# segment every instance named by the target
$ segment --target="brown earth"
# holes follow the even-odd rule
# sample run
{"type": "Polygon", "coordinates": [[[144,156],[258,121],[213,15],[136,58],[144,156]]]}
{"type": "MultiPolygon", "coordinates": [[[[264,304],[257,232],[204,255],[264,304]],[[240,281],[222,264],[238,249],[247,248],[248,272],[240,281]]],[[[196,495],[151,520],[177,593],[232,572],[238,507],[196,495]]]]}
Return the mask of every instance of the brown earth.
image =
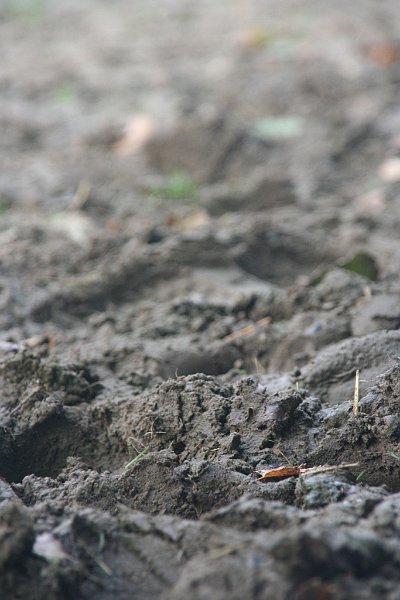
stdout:
{"type": "Polygon", "coordinates": [[[27,599],[302,600],[398,599],[400,582],[400,237],[400,5],[392,0],[326,3],[321,0],[207,1],[118,0],[113,2],[30,0],[5,0],[0,7],[0,122],[3,130],[0,140],[0,325],[0,598],[27,599]],[[257,472],[277,467],[302,465],[304,469],[325,465],[335,469],[260,482],[257,472]],[[359,413],[353,414],[355,371],[360,370],[359,413]]]}

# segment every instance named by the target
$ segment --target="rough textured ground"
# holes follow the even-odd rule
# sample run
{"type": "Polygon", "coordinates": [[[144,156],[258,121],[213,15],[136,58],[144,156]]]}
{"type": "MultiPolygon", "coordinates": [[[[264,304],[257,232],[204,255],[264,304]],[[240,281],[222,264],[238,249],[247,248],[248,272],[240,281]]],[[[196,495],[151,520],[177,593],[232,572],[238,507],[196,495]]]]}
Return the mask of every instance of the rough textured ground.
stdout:
{"type": "Polygon", "coordinates": [[[0,586],[2,599],[202,599],[315,600],[399,598],[400,574],[400,109],[400,5],[393,1],[334,2],[298,0],[162,1],[4,0],[0,6],[0,161],[0,384],[0,586]],[[336,470],[261,482],[256,472],[274,467],[337,465],[336,470]],[[359,415],[352,411],[355,372],[361,371],[359,415]]]}

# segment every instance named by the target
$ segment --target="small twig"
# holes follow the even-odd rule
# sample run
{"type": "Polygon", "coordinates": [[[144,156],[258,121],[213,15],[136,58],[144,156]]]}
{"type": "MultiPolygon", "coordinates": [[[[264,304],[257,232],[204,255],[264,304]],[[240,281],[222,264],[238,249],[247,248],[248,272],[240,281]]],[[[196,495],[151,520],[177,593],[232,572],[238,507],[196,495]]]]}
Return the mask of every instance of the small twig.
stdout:
{"type": "Polygon", "coordinates": [[[134,441],[142,447],[142,449],[145,449],[147,447],[144,443],[133,436],[129,436],[128,440],[132,446],[138,453],[141,452],[133,442],[134,441]]]}
{"type": "Polygon", "coordinates": [[[33,384],[26,392],[26,394],[17,405],[11,410],[9,414],[13,415],[23,408],[29,403],[38,399],[44,399],[40,397],[40,392],[44,392],[43,388],[38,384],[33,384]]]}
{"type": "MultiPolygon", "coordinates": [[[[164,431],[159,431],[155,430],[155,424],[157,420],[157,417],[152,421],[150,431],[147,432],[143,435],[148,436],[150,436],[150,440],[152,440],[156,434],[157,435],[166,434],[166,432],[164,431]]],[[[143,444],[142,444],[143,446],[145,445],[143,444]]]]}
{"type": "Polygon", "coordinates": [[[256,355],[253,356],[253,360],[256,370],[257,376],[259,376],[263,373],[265,372],[265,371],[262,365],[256,355]]]}
{"type": "Polygon", "coordinates": [[[355,378],[354,396],[353,403],[353,412],[354,416],[358,416],[359,410],[359,388],[360,376],[360,372],[357,368],[355,378]]]}
{"type": "Polygon", "coordinates": [[[222,547],[213,549],[209,553],[210,558],[215,559],[229,555],[238,551],[245,547],[245,544],[241,544],[227,545],[222,547]]]}
{"type": "Polygon", "coordinates": [[[223,340],[228,342],[233,341],[239,338],[244,337],[253,333],[260,327],[264,327],[270,324],[272,318],[268,316],[261,319],[255,323],[247,326],[224,337],[223,340]]]}
{"type": "Polygon", "coordinates": [[[365,298],[371,298],[372,294],[370,286],[366,286],[362,289],[365,298]]]}
{"type": "Polygon", "coordinates": [[[358,462],[354,463],[342,463],[338,465],[325,465],[308,468],[302,468],[300,474],[304,476],[328,472],[345,469],[353,468],[359,466],[358,462]]]}
{"type": "Polygon", "coordinates": [[[290,462],[288,458],[280,448],[276,447],[273,451],[276,455],[277,454],[281,455],[288,464],[290,464],[290,462]]]}
{"type": "Polygon", "coordinates": [[[89,197],[92,185],[86,180],[81,180],[78,186],[73,198],[67,208],[67,210],[71,211],[78,210],[78,211],[82,209],[86,203],[89,197]]]}

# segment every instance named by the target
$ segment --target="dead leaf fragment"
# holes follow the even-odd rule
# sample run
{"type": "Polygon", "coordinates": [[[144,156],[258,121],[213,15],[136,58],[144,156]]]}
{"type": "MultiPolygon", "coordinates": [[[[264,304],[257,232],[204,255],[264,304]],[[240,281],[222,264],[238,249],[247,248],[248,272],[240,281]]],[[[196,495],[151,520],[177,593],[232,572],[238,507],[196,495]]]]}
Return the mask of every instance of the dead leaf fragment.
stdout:
{"type": "Polygon", "coordinates": [[[354,206],[358,214],[362,215],[369,214],[378,214],[382,212],[385,208],[386,201],[385,196],[382,190],[375,189],[370,191],[363,195],[357,198],[354,203],[354,206]]]}
{"type": "Polygon", "coordinates": [[[124,157],[134,153],[141,149],[154,135],[156,130],[156,125],[154,120],[151,116],[144,114],[138,114],[133,116],[126,126],[123,136],[113,145],[113,149],[116,154],[121,157],[124,157]]]}
{"type": "Polygon", "coordinates": [[[381,165],[379,169],[379,174],[382,180],[387,183],[394,183],[400,181],[400,157],[391,157],[384,161],[381,165]]]}
{"type": "Polygon", "coordinates": [[[307,468],[303,465],[293,466],[282,466],[264,470],[256,471],[260,476],[258,481],[286,478],[303,475],[305,476],[351,468],[359,466],[359,463],[342,463],[338,465],[323,465],[307,468]]]}
{"type": "Polygon", "coordinates": [[[168,215],[165,220],[165,224],[170,227],[173,227],[181,231],[191,231],[191,230],[203,227],[209,224],[210,220],[208,213],[204,209],[200,208],[196,208],[184,214],[172,213],[168,215]]]}
{"type": "Polygon", "coordinates": [[[42,335],[38,335],[30,337],[23,340],[22,344],[28,347],[29,348],[34,348],[51,343],[51,340],[48,334],[42,334],[42,335]]]}
{"type": "Polygon", "coordinates": [[[373,62],[383,67],[388,67],[393,64],[397,62],[400,58],[400,47],[398,44],[390,42],[382,42],[371,45],[366,48],[366,54],[369,59],[373,62]]]}
{"type": "Polygon", "coordinates": [[[263,480],[270,479],[286,478],[294,476],[299,476],[301,472],[303,465],[297,466],[283,466],[260,471],[256,472],[260,474],[259,481],[263,480]]]}
{"type": "Polygon", "coordinates": [[[264,28],[259,26],[255,26],[243,32],[240,36],[239,41],[239,45],[245,50],[256,50],[264,46],[268,43],[271,38],[270,33],[264,28]]]}
{"type": "Polygon", "coordinates": [[[260,328],[263,328],[267,326],[271,323],[271,317],[268,316],[261,319],[255,323],[247,326],[237,331],[232,332],[223,338],[224,341],[230,342],[242,337],[253,334],[255,332],[260,328]]]}

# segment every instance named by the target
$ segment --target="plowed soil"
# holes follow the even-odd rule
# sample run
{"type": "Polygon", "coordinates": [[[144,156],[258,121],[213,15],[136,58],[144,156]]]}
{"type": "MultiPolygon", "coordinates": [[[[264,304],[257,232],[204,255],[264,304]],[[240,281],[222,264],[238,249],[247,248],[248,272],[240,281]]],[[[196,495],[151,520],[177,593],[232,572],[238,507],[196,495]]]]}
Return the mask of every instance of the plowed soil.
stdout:
{"type": "Polygon", "coordinates": [[[5,0],[0,4],[0,162],[0,599],[225,600],[397,600],[400,596],[400,171],[400,4],[393,0],[327,3],[322,0],[173,1],[5,0]],[[286,468],[282,477],[268,477],[269,469],[286,468]],[[358,406],[354,401],[356,373],[359,377],[358,406]]]}

